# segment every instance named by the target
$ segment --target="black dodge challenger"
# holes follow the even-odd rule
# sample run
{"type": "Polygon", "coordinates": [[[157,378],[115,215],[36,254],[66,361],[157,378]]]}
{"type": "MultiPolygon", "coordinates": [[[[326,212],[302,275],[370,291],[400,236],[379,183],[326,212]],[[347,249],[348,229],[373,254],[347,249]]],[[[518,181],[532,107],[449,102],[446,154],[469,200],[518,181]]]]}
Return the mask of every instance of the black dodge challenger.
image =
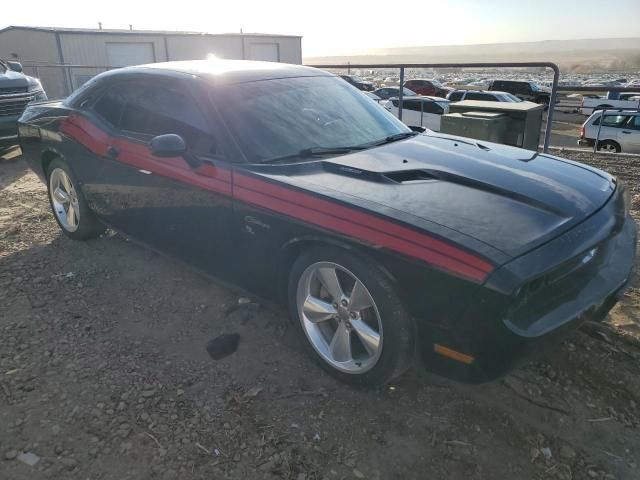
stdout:
{"type": "Polygon", "coordinates": [[[430,370],[465,381],[480,382],[503,374],[521,359],[589,319],[601,319],[616,302],[630,278],[635,253],[636,227],[628,213],[629,197],[620,181],[602,171],[560,158],[514,148],[429,132],[414,132],[339,77],[312,68],[270,63],[234,61],[191,61],[125,68],[99,75],[63,101],[30,105],[18,123],[24,158],[47,185],[52,211],[64,234],[79,241],[97,237],[109,226],[152,248],[178,258],[207,273],[288,305],[302,342],[323,367],[344,382],[379,385],[404,372],[418,357],[430,370]]]}

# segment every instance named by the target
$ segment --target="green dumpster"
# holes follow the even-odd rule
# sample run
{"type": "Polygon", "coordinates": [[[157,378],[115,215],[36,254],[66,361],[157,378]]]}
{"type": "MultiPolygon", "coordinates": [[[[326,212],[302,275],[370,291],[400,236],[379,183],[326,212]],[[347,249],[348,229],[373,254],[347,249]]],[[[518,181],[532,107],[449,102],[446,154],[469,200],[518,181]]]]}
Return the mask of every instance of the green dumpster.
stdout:
{"type": "MultiPolygon", "coordinates": [[[[527,102],[494,102],[470,100],[460,101],[449,105],[449,114],[460,113],[460,114],[486,112],[503,114],[507,119],[507,124],[503,139],[500,143],[511,145],[531,150],[537,150],[539,146],[543,112],[543,105],[527,102]]],[[[501,129],[501,122],[496,121],[489,124],[496,127],[489,127],[501,129]]],[[[478,119],[477,122],[486,122],[486,119],[478,119]]],[[[445,129],[441,128],[442,133],[449,133],[445,129]]]]}

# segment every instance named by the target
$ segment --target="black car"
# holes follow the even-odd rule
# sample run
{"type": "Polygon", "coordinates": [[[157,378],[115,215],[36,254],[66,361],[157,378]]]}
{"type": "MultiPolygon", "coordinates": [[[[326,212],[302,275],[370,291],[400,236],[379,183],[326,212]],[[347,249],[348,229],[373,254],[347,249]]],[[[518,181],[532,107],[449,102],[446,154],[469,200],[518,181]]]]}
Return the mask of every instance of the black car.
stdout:
{"type": "Polygon", "coordinates": [[[131,67],[100,74],[64,101],[29,106],[19,121],[19,135],[27,163],[46,182],[54,217],[67,237],[82,241],[100,236],[107,225],[154,249],[175,256],[201,270],[287,305],[302,342],[321,366],[343,381],[362,384],[383,384],[406,370],[419,356],[428,369],[466,381],[483,381],[505,373],[524,355],[590,319],[601,319],[617,300],[628,282],[635,251],[636,227],[628,213],[629,197],[623,185],[605,172],[558,158],[505,146],[432,133],[418,134],[331,74],[308,67],[241,61],[194,61],[131,67]]]}
{"type": "Polygon", "coordinates": [[[354,75],[339,75],[342,79],[346,81],[360,90],[373,92],[377,86],[372,82],[363,80],[361,77],[354,75]]]}
{"type": "Polygon", "coordinates": [[[499,80],[494,80],[488,88],[491,91],[501,91],[510,93],[523,100],[545,105],[545,109],[550,103],[550,90],[544,87],[542,87],[533,82],[527,81],[499,80]]]}

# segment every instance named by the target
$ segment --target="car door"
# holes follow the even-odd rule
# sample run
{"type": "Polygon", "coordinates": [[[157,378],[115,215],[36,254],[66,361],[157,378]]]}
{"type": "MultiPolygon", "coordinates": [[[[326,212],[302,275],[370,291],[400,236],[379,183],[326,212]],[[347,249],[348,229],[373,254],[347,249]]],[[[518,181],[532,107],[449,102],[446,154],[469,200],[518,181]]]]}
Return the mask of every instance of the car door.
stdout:
{"type": "Polygon", "coordinates": [[[623,126],[628,122],[628,115],[612,114],[605,114],[603,120],[602,116],[594,122],[596,136],[599,131],[599,141],[601,142],[605,140],[612,140],[618,143],[622,147],[622,151],[625,151],[626,139],[627,135],[621,133],[623,130],[623,126]],[[602,122],[602,126],[599,126],[600,122],[602,122]]]}
{"type": "MultiPolygon", "coordinates": [[[[114,132],[106,140],[105,154],[101,159],[102,178],[94,182],[92,198],[99,198],[100,211],[107,221],[125,233],[148,245],[212,272],[222,274],[232,241],[227,234],[231,216],[231,167],[225,144],[220,138],[217,118],[209,106],[209,99],[203,92],[199,102],[194,95],[198,93],[187,80],[170,79],[159,75],[143,75],[114,85],[106,94],[117,95],[122,104],[119,119],[114,132]],[[180,135],[185,141],[189,154],[203,163],[195,169],[182,157],[159,158],[151,154],[149,143],[153,137],[170,133],[180,135]]],[[[102,112],[99,100],[96,105],[98,112],[102,112]]]]}
{"type": "Polygon", "coordinates": [[[640,153],[640,115],[631,115],[624,126],[620,130],[619,137],[619,142],[623,152],[634,153],[640,153]]]}

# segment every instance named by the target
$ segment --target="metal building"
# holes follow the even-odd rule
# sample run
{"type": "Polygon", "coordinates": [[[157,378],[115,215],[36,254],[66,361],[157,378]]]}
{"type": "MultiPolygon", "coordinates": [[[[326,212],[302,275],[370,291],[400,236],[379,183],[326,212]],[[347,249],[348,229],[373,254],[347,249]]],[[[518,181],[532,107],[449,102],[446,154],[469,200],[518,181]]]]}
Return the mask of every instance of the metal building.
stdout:
{"type": "Polygon", "coordinates": [[[50,98],[64,97],[95,75],[110,68],[139,64],[177,60],[204,59],[210,54],[220,58],[261,60],[300,64],[302,60],[300,36],[246,33],[210,34],[194,32],[65,28],[45,27],[10,26],[0,30],[0,58],[22,62],[26,73],[40,78],[50,98]]]}

